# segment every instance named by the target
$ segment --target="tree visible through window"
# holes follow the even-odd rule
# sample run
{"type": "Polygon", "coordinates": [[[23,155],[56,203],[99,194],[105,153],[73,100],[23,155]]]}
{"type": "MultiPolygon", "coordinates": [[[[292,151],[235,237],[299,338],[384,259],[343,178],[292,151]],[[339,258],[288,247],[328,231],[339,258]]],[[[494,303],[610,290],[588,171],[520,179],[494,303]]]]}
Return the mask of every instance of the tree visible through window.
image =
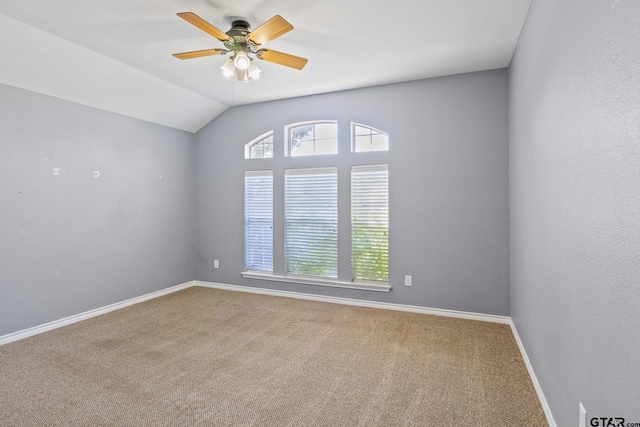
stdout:
{"type": "Polygon", "coordinates": [[[290,125],[287,127],[288,139],[288,146],[287,156],[302,156],[328,154],[335,154],[338,152],[337,137],[337,121],[316,121],[290,125]]]}
{"type": "MultiPolygon", "coordinates": [[[[275,163],[276,169],[268,171],[245,171],[245,277],[258,278],[269,277],[256,272],[268,272],[271,280],[292,280],[272,273],[277,270],[306,284],[313,277],[312,283],[341,286],[350,281],[347,287],[356,287],[359,281],[363,289],[372,287],[389,287],[389,173],[387,164],[366,164],[361,152],[388,151],[388,134],[367,125],[351,123],[352,150],[343,153],[339,163],[337,156],[321,159],[322,167],[310,167],[302,169],[288,169],[287,164],[308,163],[283,159],[275,163]],[[284,206],[284,223],[283,235],[275,240],[278,247],[274,248],[273,223],[274,206],[284,206]],[[340,188],[348,189],[350,180],[350,203],[338,204],[338,182],[347,183],[340,188]],[[350,258],[351,272],[338,270],[338,256],[350,258]],[[338,234],[338,222],[351,224],[351,236],[338,234]],[[274,176],[276,182],[284,182],[284,191],[273,191],[274,176]],[[277,264],[274,269],[274,251],[285,255],[276,259],[277,264]]],[[[338,123],[334,121],[311,121],[285,126],[285,157],[336,154],[338,150],[338,123]]],[[[273,157],[273,132],[269,131],[245,146],[246,159],[273,157]]]]}
{"type": "Polygon", "coordinates": [[[388,282],[389,230],[388,172],[388,165],[373,165],[369,166],[352,166],[351,182],[352,249],[351,259],[353,280],[374,281],[388,282]]]}
{"type": "Polygon", "coordinates": [[[338,255],[337,242],[338,213],[337,204],[337,168],[324,168],[320,169],[285,170],[285,273],[333,278],[337,278],[337,259],[338,255]]]}

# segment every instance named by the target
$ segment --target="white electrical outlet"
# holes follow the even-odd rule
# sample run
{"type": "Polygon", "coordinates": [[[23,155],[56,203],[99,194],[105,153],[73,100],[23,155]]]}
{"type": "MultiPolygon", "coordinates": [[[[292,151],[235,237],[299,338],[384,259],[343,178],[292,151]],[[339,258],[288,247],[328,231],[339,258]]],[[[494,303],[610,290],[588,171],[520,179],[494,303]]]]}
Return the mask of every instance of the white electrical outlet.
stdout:
{"type": "Polygon", "coordinates": [[[219,260],[215,259],[217,260],[214,260],[214,264],[213,265],[215,269],[219,268],[219,260]]]}
{"type": "Polygon", "coordinates": [[[412,276],[408,275],[405,275],[405,286],[412,286],[412,276]]]}
{"type": "Polygon", "coordinates": [[[584,407],[581,402],[580,404],[579,402],[579,427],[587,427],[586,422],[587,417],[585,408],[584,407]]]}

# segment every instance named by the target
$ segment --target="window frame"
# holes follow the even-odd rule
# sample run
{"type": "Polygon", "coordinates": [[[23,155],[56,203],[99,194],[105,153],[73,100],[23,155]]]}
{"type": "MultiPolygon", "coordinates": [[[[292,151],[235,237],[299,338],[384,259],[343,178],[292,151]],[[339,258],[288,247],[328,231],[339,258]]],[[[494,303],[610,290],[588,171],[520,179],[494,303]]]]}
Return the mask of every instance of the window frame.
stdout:
{"type": "Polygon", "coordinates": [[[244,145],[244,159],[247,160],[265,159],[269,159],[274,157],[274,131],[270,130],[260,135],[244,145]],[[263,157],[251,157],[251,149],[256,145],[260,144],[264,145],[264,141],[270,137],[271,139],[271,144],[272,148],[270,157],[264,157],[264,147],[263,150],[263,157]]]}
{"type": "Polygon", "coordinates": [[[338,120],[313,120],[311,121],[292,123],[285,126],[285,157],[309,157],[320,156],[335,155],[339,154],[338,120]],[[313,140],[314,144],[314,154],[303,154],[299,155],[293,154],[293,151],[291,147],[292,140],[291,135],[291,131],[297,128],[311,125],[314,126],[314,133],[315,133],[315,125],[320,125],[324,124],[333,124],[335,127],[335,153],[315,153],[315,141],[322,140],[327,140],[332,138],[317,139],[314,134],[313,140]]]}
{"type": "Polygon", "coordinates": [[[371,126],[360,123],[355,122],[351,122],[350,130],[351,138],[351,153],[360,153],[383,152],[389,152],[389,134],[371,126]],[[371,132],[369,133],[370,139],[370,145],[372,149],[373,144],[373,136],[378,134],[386,136],[386,142],[387,148],[383,150],[377,150],[371,149],[367,150],[357,150],[356,139],[356,127],[359,127],[367,129],[371,132]]]}

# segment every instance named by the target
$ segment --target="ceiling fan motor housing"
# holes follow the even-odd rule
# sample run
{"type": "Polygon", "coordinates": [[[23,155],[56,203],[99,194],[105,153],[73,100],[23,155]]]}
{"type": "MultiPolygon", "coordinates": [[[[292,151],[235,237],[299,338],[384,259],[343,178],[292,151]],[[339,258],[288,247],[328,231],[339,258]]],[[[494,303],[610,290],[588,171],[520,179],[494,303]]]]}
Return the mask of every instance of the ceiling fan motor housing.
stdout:
{"type": "Polygon", "coordinates": [[[234,20],[231,29],[225,33],[232,38],[224,43],[229,50],[236,52],[240,51],[249,52],[253,52],[252,45],[253,45],[247,37],[251,31],[251,26],[247,21],[241,20],[234,20]]]}

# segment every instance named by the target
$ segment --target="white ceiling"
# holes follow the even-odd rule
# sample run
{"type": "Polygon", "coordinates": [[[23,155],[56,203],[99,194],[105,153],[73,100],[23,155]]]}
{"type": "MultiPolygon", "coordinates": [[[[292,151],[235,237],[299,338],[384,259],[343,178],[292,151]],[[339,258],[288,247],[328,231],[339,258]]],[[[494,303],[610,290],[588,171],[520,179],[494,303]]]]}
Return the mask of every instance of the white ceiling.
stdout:
{"type": "Polygon", "coordinates": [[[0,82],[163,125],[195,132],[230,106],[447,75],[508,67],[531,0],[246,0],[241,2],[228,0],[56,0],[0,0],[0,82]],[[223,77],[219,68],[228,56],[216,56],[185,60],[174,59],[173,53],[224,46],[221,42],[175,15],[185,11],[194,12],[223,31],[228,31],[232,19],[246,19],[254,28],[278,13],[294,26],[294,30],[268,43],[265,47],[308,58],[308,65],[301,71],[262,61],[258,63],[263,72],[259,80],[245,83],[223,77]]]}

